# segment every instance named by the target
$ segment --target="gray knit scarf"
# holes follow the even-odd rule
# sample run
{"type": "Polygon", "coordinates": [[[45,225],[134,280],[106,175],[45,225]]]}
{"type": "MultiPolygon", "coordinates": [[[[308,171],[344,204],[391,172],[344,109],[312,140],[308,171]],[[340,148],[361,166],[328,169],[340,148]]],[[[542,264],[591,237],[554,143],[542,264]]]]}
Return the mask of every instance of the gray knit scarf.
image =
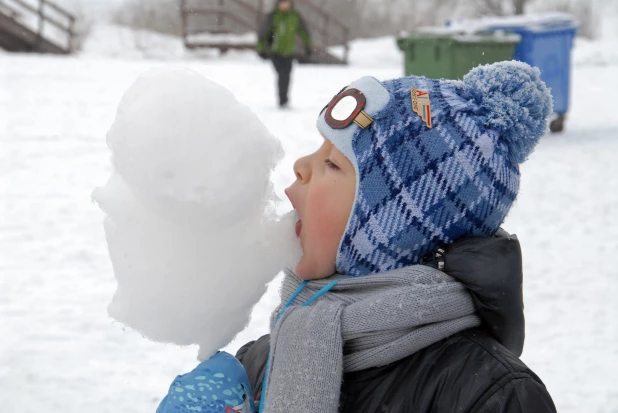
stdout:
{"type": "Polygon", "coordinates": [[[333,276],[325,280],[310,281],[275,324],[277,316],[301,282],[292,272],[287,271],[281,292],[282,303],[274,313],[271,323],[270,361],[265,391],[265,413],[334,413],[338,411],[341,384],[344,372],[352,372],[388,364],[406,357],[421,349],[463,330],[480,325],[470,294],[462,284],[439,270],[427,266],[415,265],[388,272],[360,277],[333,276]],[[300,306],[328,283],[338,278],[342,279],[329,292],[307,306],[300,306]]]}

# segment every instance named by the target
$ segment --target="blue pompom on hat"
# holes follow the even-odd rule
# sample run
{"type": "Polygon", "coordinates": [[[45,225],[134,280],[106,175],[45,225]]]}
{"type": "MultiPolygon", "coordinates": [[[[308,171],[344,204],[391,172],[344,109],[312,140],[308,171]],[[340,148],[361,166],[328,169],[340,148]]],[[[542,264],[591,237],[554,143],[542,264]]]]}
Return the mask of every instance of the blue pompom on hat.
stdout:
{"type": "Polygon", "coordinates": [[[338,253],[336,266],[339,273],[357,277],[420,263],[427,254],[464,236],[489,236],[495,233],[505,218],[517,195],[519,187],[519,164],[526,160],[546,130],[548,118],[552,111],[551,93],[540,78],[539,70],[524,63],[512,61],[480,66],[470,71],[462,81],[438,80],[412,76],[381,82],[369,77],[359,79],[345,89],[358,89],[366,99],[363,112],[372,123],[352,123],[345,127],[335,126],[327,110],[318,117],[318,128],[355,166],[357,177],[356,199],[338,253]]]}

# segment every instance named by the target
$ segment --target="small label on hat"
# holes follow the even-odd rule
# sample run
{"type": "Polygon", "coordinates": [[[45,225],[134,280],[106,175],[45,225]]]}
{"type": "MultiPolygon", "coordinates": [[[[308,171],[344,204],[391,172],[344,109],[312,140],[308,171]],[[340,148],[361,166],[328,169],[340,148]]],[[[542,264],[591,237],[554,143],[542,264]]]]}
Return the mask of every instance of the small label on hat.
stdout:
{"type": "Polygon", "coordinates": [[[432,128],[431,113],[431,105],[430,101],[429,92],[411,88],[411,92],[412,106],[413,111],[420,116],[427,126],[428,128],[432,128]]]}

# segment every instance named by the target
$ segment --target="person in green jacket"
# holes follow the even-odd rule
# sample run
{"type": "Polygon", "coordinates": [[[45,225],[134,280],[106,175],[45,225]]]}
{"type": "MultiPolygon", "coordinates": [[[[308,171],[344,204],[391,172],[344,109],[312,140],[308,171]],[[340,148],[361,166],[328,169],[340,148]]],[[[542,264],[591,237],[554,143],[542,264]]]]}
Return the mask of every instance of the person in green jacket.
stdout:
{"type": "Polygon", "coordinates": [[[312,45],[310,35],[301,16],[294,8],[290,0],[279,0],[274,11],[267,16],[265,23],[259,33],[257,52],[262,59],[271,59],[278,76],[279,106],[283,108],[288,106],[288,92],[293,60],[296,55],[296,36],[299,35],[304,43],[306,56],[312,53],[312,45]]]}

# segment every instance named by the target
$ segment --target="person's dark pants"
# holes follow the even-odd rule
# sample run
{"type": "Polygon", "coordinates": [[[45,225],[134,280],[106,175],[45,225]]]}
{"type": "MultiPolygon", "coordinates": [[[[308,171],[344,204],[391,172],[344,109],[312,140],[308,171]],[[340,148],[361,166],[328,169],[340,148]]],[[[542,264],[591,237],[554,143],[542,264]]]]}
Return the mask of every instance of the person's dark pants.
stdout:
{"type": "Polygon", "coordinates": [[[291,69],[292,71],[293,58],[285,56],[277,55],[276,54],[272,56],[272,60],[273,64],[278,76],[279,103],[282,106],[287,104],[288,100],[288,94],[290,79],[291,69]]]}

